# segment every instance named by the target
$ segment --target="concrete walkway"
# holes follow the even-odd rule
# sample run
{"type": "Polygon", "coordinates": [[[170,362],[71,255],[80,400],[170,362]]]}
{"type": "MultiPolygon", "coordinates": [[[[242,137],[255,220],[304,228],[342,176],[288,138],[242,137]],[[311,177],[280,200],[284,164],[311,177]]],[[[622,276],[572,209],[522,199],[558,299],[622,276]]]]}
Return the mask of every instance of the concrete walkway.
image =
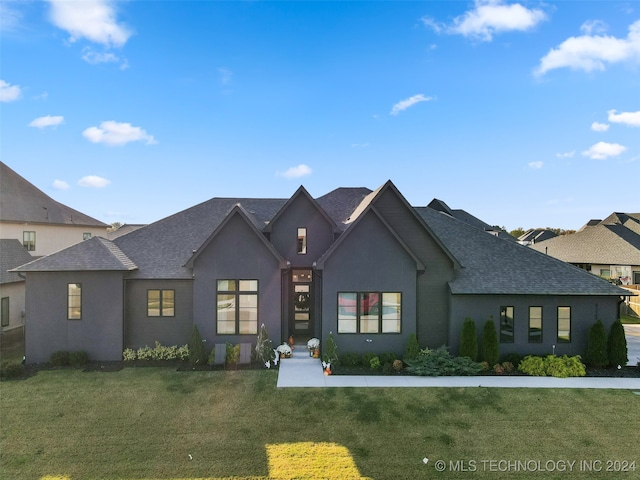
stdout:
{"type": "Polygon", "coordinates": [[[324,376],[320,359],[312,359],[303,347],[294,350],[292,358],[281,360],[278,377],[277,387],[281,388],[300,387],[304,388],[319,387],[474,387],[509,388],[578,388],[601,389],[619,389],[640,390],[640,378],[578,377],[567,378],[516,376],[439,377],[399,376],[354,376],[338,375],[324,376]]]}

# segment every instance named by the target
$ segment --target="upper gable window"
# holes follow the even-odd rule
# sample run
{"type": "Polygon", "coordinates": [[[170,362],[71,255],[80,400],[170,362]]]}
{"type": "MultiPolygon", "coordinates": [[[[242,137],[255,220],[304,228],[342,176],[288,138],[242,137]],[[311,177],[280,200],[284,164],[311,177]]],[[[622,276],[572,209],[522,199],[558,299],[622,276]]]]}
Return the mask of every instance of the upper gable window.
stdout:
{"type": "Polygon", "coordinates": [[[307,254],[307,229],[305,228],[298,228],[297,231],[297,253],[300,254],[307,254]]]}
{"type": "Polygon", "coordinates": [[[23,245],[27,250],[28,251],[35,251],[36,247],[36,232],[34,231],[24,231],[23,234],[23,245]]]}

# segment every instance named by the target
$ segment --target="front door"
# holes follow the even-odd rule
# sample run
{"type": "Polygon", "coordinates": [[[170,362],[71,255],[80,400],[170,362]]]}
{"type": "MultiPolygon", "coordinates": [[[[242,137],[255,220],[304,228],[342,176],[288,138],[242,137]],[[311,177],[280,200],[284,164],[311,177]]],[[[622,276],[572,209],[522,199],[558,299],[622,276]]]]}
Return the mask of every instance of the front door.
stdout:
{"type": "Polygon", "coordinates": [[[313,287],[312,269],[294,269],[292,272],[292,288],[291,290],[293,298],[291,299],[292,311],[292,324],[289,325],[293,335],[310,335],[312,331],[313,313],[313,287]]]}

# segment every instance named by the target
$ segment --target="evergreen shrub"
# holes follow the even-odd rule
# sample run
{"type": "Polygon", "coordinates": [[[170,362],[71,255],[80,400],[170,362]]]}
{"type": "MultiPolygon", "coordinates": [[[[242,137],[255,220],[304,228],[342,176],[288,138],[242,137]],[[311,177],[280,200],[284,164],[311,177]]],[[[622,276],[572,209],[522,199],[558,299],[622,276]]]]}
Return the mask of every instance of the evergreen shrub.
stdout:
{"type": "Polygon", "coordinates": [[[628,361],[628,350],[624,328],[621,321],[618,318],[611,326],[608,338],[608,355],[609,365],[613,367],[621,366],[623,367],[627,365],[628,361]]]}
{"type": "Polygon", "coordinates": [[[420,353],[420,348],[415,334],[411,333],[408,340],[405,352],[403,359],[406,363],[407,360],[417,359],[420,353]]]}
{"type": "Polygon", "coordinates": [[[499,355],[499,347],[495,324],[492,316],[490,319],[485,322],[482,340],[482,360],[487,362],[490,365],[494,365],[498,363],[499,355]]]}
{"type": "Polygon", "coordinates": [[[206,364],[207,360],[207,355],[205,351],[203,340],[197,327],[197,325],[194,325],[191,336],[189,344],[189,363],[192,365],[202,365],[206,364]]]}
{"type": "Polygon", "coordinates": [[[57,351],[52,353],[50,359],[51,364],[55,366],[68,366],[70,357],[69,351],[64,350],[62,351],[57,351]]]}
{"type": "Polygon", "coordinates": [[[590,328],[588,337],[587,350],[585,360],[588,365],[599,368],[605,367],[609,364],[607,349],[607,337],[605,328],[601,320],[599,320],[590,328]]]}
{"type": "Polygon", "coordinates": [[[467,318],[463,324],[461,336],[461,340],[459,352],[459,356],[469,358],[473,361],[477,361],[478,357],[478,350],[477,333],[475,323],[471,318],[467,318]]]}

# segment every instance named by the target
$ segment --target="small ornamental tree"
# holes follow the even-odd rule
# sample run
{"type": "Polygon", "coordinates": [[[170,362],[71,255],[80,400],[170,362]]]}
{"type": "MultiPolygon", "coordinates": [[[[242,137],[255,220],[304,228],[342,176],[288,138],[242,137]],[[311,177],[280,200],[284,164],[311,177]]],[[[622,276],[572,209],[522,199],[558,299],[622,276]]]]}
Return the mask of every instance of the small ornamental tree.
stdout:
{"type": "Polygon", "coordinates": [[[326,362],[331,364],[332,368],[338,365],[338,359],[339,361],[337,350],[337,345],[331,331],[329,335],[324,343],[324,351],[323,360],[326,362]]]}
{"type": "Polygon", "coordinates": [[[255,351],[256,358],[260,363],[265,365],[265,366],[269,365],[271,361],[275,359],[275,354],[271,340],[269,338],[266,328],[262,323],[260,331],[258,335],[255,351]]]}
{"type": "Polygon", "coordinates": [[[475,324],[471,318],[467,318],[463,325],[461,336],[461,341],[459,351],[459,356],[470,358],[473,362],[477,361],[478,353],[478,349],[477,334],[475,324]]]}
{"type": "Polygon", "coordinates": [[[599,320],[590,328],[589,333],[587,347],[587,351],[585,357],[586,363],[594,367],[600,368],[608,366],[607,341],[607,337],[605,328],[601,320],[599,320]]]}
{"type": "Polygon", "coordinates": [[[420,348],[415,333],[411,333],[408,340],[405,352],[403,359],[404,361],[411,360],[418,358],[420,352],[420,348]]]}
{"type": "Polygon", "coordinates": [[[499,357],[499,347],[495,324],[492,316],[485,322],[482,339],[482,361],[487,362],[491,366],[495,365],[498,361],[499,357]]]}
{"type": "Polygon", "coordinates": [[[608,338],[608,355],[609,365],[614,367],[621,366],[626,366],[628,359],[628,351],[624,328],[620,320],[618,318],[611,326],[608,338]]]}
{"type": "Polygon", "coordinates": [[[203,365],[207,363],[207,354],[204,347],[203,340],[196,325],[194,325],[191,336],[189,344],[189,361],[191,365],[203,365]]]}

